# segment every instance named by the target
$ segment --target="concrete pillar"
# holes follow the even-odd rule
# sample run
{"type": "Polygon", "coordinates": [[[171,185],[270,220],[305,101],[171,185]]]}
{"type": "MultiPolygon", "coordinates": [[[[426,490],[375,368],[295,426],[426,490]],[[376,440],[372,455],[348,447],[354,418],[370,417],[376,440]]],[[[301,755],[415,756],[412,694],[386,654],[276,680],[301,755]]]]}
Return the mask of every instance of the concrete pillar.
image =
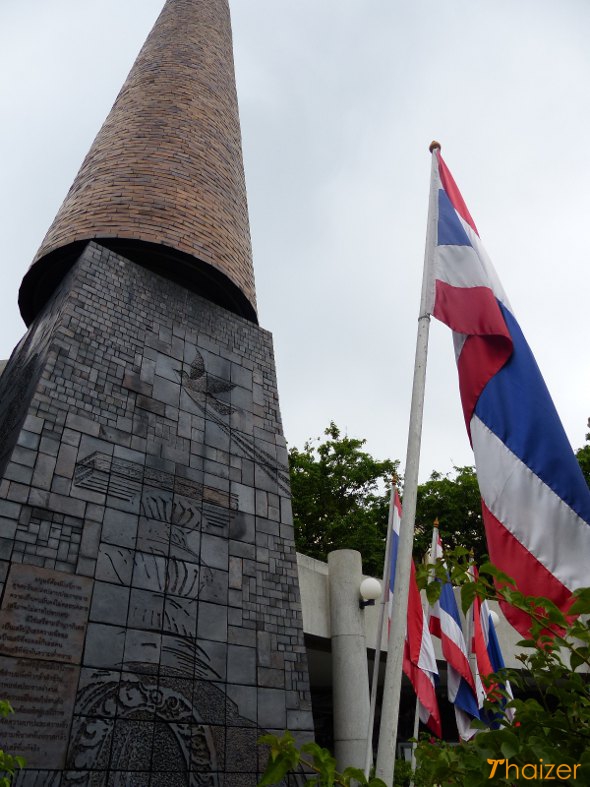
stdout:
{"type": "Polygon", "coordinates": [[[364,769],[370,704],[367,653],[364,626],[364,612],[359,607],[359,588],[362,578],[362,565],[360,552],[352,550],[339,550],[328,554],[330,604],[333,694],[334,751],[339,770],[350,765],[364,769]]]}

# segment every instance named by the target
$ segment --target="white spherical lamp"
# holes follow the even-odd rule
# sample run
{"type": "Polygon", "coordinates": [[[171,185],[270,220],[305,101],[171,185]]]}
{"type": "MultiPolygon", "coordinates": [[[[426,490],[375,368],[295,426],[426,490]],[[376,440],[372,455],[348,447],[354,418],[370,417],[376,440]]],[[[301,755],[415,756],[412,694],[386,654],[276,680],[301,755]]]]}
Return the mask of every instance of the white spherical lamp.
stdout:
{"type": "Polygon", "coordinates": [[[494,626],[494,628],[497,628],[500,621],[500,619],[498,613],[494,610],[490,610],[490,617],[492,622],[494,626]]]}
{"type": "Polygon", "coordinates": [[[380,598],[382,591],[381,583],[376,579],[372,577],[366,577],[361,583],[359,589],[361,600],[359,600],[359,605],[361,609],[365,607],[374,605],[376,599],[380,598]]]}

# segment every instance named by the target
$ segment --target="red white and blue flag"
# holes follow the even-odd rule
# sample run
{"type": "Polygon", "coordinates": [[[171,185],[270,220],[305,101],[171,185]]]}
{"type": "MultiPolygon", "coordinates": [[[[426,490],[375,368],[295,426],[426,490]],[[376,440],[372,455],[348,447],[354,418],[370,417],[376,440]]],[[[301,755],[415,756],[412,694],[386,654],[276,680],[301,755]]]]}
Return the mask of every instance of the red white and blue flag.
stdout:
{"type": "MultiPolygon", "coordinates": [[[[410,681],[417,696],[420,720],[438,737],[442,735],[440,715],[435,690],[438,671],[432,640],[425,621],[421,599],[415,576],[415,567],[412,560],[408,598],[407,625],[403,658],[403,670],[410,681]]],[[[402,509],[397,489],[394,491],[394,500],[393,521],[389,591],[389,620],[391,621],[392,605],[402,509]]]]}
{"type": "MultiPolygon", "coordinates": [[[[480,719],[479,707],[483,702],[483,687],[474,678],[470,664],[468,652],[464,637],[458,608],[451,583],[447,580],[443,583],[439,598],[431,608],[429,622],[429,628],[432,634],[440,639],[442,652],[447,664],[447,689],[449,701],[454,704],[457,727],[460,737],[466,740],[472,737],[477,730],[470,725],[474,718],[480,719]]],[[[435,541],[435,547],[432,561],[443,558],[442,545],[439,536],[435,541]]]]}
{"type": "MultiPolygon", "coordinates": [[[[488,678],[491,674],[499,672],[505,668],[505,664],[487,601],[476,597],[470,612],[473,616],[473,630],[472,649],[475,656],[478,675],[482,678],[488,678]]],[[[510,684],[506,681],[502,687],[486,681],[481,683],[485,691],[485,697],[503,706],[512,696],[510,684]],[[497,692],[500,687],[504,692],[497,692]]],[[[491,726],[498,726],[498,719],[482,711],[481,718],[491,726]]],[[[512,709],[506,709],[507,719],[512,720],[514,714],[512,709]]],[[[481,708],[484,702],[480,701],[481,708]]]]}
{"type": "MultiPolygon", "coordinates": [[[[539,370],[490,261],[482,245],[473,219],[439,151],[435,148],[436,228],[429,312],[452,328],[464,416],[475,457],[490,561],[515,580],[517,588],[525,594],[550,598],[564,612],[570,606],[572,591],[589,584],[590,548],[590,493],[539,370]]],[[[526,637],[531,622],[528,614],[506,605],[502,609],[513,626],[526,637]]]]}

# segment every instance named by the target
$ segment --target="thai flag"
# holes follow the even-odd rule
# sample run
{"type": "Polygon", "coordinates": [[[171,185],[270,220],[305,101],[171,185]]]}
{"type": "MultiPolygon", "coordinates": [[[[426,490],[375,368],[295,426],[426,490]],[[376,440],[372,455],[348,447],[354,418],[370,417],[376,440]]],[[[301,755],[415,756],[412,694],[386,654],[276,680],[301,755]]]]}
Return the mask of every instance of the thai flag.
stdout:
{"type": "MultiPolygon", "coordinates": [[[[408,599],[407,626],[403,658],[403,671],[409,679],[418,699],[420,720],[429,727],[434,734],[441,738],[441,720],[435,690],[435,682],[438,676],[438,670],[431,636],[425,623],[420,594],[416,581],[414,564],[412,561],[408,599]]],[[[396,564],[402,511],[398,493],[395,489],[394,500],[390,577],[389,586],[389,621],[391,616],[396,564]]]]}
{"type": "MultiPolygon", "coordinates": [[[[472,737],[477,730],[472,725],[472,720],[480,718],[480,703],[483,704],[483,687],[478,679],[476,684],[469,661],[469,657],[462,629],[461,619],[451,583],[447,581],[442,584],[440,597],[431,608],[429,626],[431,633],[440,638],[443,655],[447,662],[447,688],[449,701],[454,704],[457,727],[460,737],[466,740],[472,737]]],[[[436,537],[433,561],[443,557],[441,539],[436,537]]]]}
{"type": "MultiPolygon", "coordinates": [[[[438,191],[435,222],[436,231],[429,312],[452,328],[465,421],[474,451],[489,553],[492,563],[513,578],[523,594],[548,597],[565,612],[570,607],[572,590],[589,584],[590,548],[590,493],[535,361],[480,239],[475,224],[438,149],[434,151],[435,187],[438,191]]],[[[530,626],[529,615],[504,604],[503,611],[514,627],[526,637],[530,626]]]]}
{"type": "MultiPolygon", "coordinates": [[[[476,596],[470,612],[473,617],[473,629],[472,650],[475,655],[477,670],[480,678],[487,678],[493,673],[497,673],[505,668],[505,664],[487,600],[482,601],[476,596]]],[[[503,707],[508,700],[504,695],[497,692],[498,686],[486,681],[485,694],[488,699],[497,701],[503,707]]],[[[498,720],[492,716],[481,712],[482,719],[492,726],[497,726],[498,720]]],[[[501,687],[510,699],[512,694],[510,685],[508,681],[501,687]]],[[[507,720],[512,720],[514,713],[512,709],[506,709],[507,720]]],[[[483,701],[479,704],[483,708],[483,701]]]]}

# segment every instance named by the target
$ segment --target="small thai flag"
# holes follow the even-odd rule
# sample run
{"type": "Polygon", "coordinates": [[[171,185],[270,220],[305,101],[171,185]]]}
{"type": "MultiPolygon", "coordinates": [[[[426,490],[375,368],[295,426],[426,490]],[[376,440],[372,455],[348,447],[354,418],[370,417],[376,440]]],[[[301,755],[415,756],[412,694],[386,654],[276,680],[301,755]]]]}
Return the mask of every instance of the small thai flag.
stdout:
{"type": "MultiPolygon", "coordinates": [[[[425,621],[420,594],[416,581],[414,564],[412,561],[408,599],[407,624],[403,658],[403,670],[410,681],[418,699],[420,720],[430,728],[433,733],[439,737],[442,735],[440,714],[435,689],[438,672],[432,639],[425,621]]],[[[402,509],[397,489],[394,493],[393,521],[389,594],[389,620],[391,620],[391,614],[402,509]]]]}
{"type": "MultiPolygon", "coordinates": [[[[455,707],[455,714],[458,731],[461,738],[466,740],[472,737],[477,730],[472,726],[472,720],[480,718],[480,704],[478,694],[483,698],[483,687],[478,690],[469,661],[469,657],[462,629],[461,619],[451,583],[448,579],[442,585],[440,597],[431,608],[429,626],[431,633],[440,638],[443,655],[447,662],[447,688],[449,700],[455,707]]],[[[435,548],[432,557],[433,561],[443,557],[442,544],[438,535],[434,541],[435,548]]]]}

